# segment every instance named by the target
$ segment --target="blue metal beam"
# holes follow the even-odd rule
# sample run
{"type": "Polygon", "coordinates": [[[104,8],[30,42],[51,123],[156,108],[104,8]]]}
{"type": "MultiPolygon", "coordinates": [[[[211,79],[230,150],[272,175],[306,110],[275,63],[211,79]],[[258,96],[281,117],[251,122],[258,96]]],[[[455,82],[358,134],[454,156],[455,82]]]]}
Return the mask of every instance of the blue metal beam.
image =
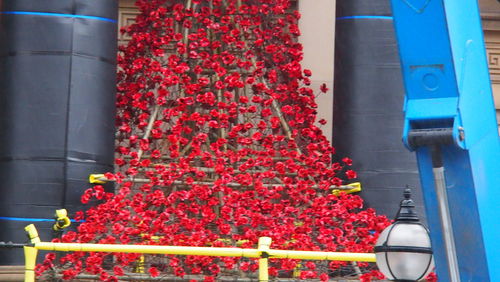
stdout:
{"type": "Polygon", "coordinates": [[[431,145],[439,148],[443,162],[445,190],[447,201],[444,208],[450,213],[452,234],[460,281],[500,281],[500,222],[497,215],[500,197],[500,144],[478,6],[475,0],[391,0],[406,93],[404,142],[411,150],[416,150],[423,192],[434,251],[438,276],[441,281],[454,281],[453,268],[446,243],[447,238],[440,209],[437,187],[430,149],[431,145]],[[420,130],[432,131],[438,128],[451,128],[453,143],[414,145],[409,139],[410,133],[420,130]]]}

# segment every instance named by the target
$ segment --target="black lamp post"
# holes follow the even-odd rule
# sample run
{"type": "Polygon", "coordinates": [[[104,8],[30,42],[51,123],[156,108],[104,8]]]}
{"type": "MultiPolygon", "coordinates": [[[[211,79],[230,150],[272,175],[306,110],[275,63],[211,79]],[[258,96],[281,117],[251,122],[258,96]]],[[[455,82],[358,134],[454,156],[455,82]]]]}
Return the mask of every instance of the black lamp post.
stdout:
{"type": "Polygon", "coordinates": [[[414,211],[415,206],[411,198],[411,193],[410,189],[406,189],[404,193],[405,199],[401,201],[399,210],[394,223],[386,228],[381,234],[374,249],[376,254],[377,266],[382,273],[391,280],[402,281],[417,281],[424,278],[431,272],[434,267],[430,238],[428,229],[420,223],[419,219],[414,211]]]}

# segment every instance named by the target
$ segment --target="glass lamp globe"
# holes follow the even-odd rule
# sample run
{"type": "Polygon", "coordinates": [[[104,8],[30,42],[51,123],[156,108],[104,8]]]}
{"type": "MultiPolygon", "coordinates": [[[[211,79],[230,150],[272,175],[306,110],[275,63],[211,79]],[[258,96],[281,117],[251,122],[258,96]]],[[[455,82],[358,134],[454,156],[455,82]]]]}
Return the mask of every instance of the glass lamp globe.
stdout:
{"type": "Polygon", "coordinates": [[[414,205],[410,198],[411,194],[410,190],[406,189],[404,194],[405,198],[401,203],[395,222],[384,230],[380,235],[375,245],[376,262],[379,269],[388,279],[399,281],[417,281],[424,278],[433,270],[434,266],[430,239],[428,230],[420,222],[413,209],[414,205]]]}

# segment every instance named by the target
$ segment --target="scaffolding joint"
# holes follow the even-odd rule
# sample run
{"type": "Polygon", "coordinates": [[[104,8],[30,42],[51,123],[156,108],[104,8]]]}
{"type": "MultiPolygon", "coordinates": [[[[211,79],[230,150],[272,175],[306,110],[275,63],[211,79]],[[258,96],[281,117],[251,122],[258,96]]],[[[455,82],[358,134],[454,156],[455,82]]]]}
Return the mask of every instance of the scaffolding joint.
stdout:
{"type": "Polygon", "coordinates": [[[56,231],[60,231],[70,226],[71,225],[71,221],[68,216],[67,214],[67,210],[65,209],[58,209],[60,210],[56,210],[55,215],[56,222],[53,226],[53,230],[56,231]]]}

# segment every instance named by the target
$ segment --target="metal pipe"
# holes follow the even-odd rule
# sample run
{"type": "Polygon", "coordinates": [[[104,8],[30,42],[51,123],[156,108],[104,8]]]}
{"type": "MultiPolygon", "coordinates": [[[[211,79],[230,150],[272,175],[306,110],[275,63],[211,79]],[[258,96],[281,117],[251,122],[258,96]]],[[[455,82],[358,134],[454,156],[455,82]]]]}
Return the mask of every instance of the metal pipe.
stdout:
{"type": "Polygon", "coordinates": [[[280,250],[272,250],[272,249],[268,251],[270,258],[283,258],[292,259],[315,260],[325,260],[348,261],[371,262],[376,262],[375,254],[371,253],[358,253],[336,252],[330,252],[308,251],[302,251],[280,250]]]}
{"type": "MultiPolygon", "coordinates": [[[[62,243],[40,242],[33,245],[38,250],[73,252],[112,252],[133,253],[156,254],[191,255],[214,256],[226,256],[241,257],[260,258],[262,251],[258,249],[228,248],[202,247],[174,246],[144,245],[130,245],[108,244],[72,243],[62,243]]],[[[372,253],[358,253],[336,252],[304,251],[278,250],[269,249],[265,252],[268,253],[270,258],[304,259],[307,260],[327,260],[348,261],[375,262],[375,255],[372,253]]]]}
{"type": "Polygon", "coordinates": [[[203,247],[173,246],[145,245],[130,245],[108,244],[73,243],[63,243],[41,242],[34,244],[34,247],[39,250],[73,252],[107,252],[111,253],[115,252],[124,253],[162,254],[181,255],[219,256],[241,257],[260,258],[260,251],[257,249],[227,248],[203,247]]]}
{"type": "Polygon", "coordinates": [[[36,259],[38,250],[36,248],[32,247],[25,246],[24,248],[25,262],[25,282],[34,282],[35,280],[35,273],[36,259]]]}
{"type": "Polygon", "coordinates": [[[269,256],[268,251],[269,251],[272,240],[270,237],[260,237],[258,243],[258,249],[260,252],[260,257],[258,262],[259,264],[259,282],[268,282],[269,280],[268,267],[268,258],[269,256]]]}
{"type": "Polygon", "coordinates": [[[434,176],[435,186],[439,209],[439,213],[441,220],[441,224],[445,246],[449,269],[450,278],[452,282],[456,282],[460,281],[460,277],[459,273],[457,257],[455,246],[455,242],[453,234],[453,230],[450,213],[448,207],[448,203],[445,180],[444,175],[444,170],[443,166],[438,168],[433,168],[433,172],[434,176]]]}
{"type": "Polygon", "coordinates": [[[449,205],[447,194],[443,163],[439,145],[431,146],[431,154],[433,166],[433,173],[435,185],[436,196],[437,198],[442,231],[448,263],[448,269],[451,281],[456,282],[460,282],[460,273],[459,271],[452,224],[451,217],[448,205],[449,205]]]}

